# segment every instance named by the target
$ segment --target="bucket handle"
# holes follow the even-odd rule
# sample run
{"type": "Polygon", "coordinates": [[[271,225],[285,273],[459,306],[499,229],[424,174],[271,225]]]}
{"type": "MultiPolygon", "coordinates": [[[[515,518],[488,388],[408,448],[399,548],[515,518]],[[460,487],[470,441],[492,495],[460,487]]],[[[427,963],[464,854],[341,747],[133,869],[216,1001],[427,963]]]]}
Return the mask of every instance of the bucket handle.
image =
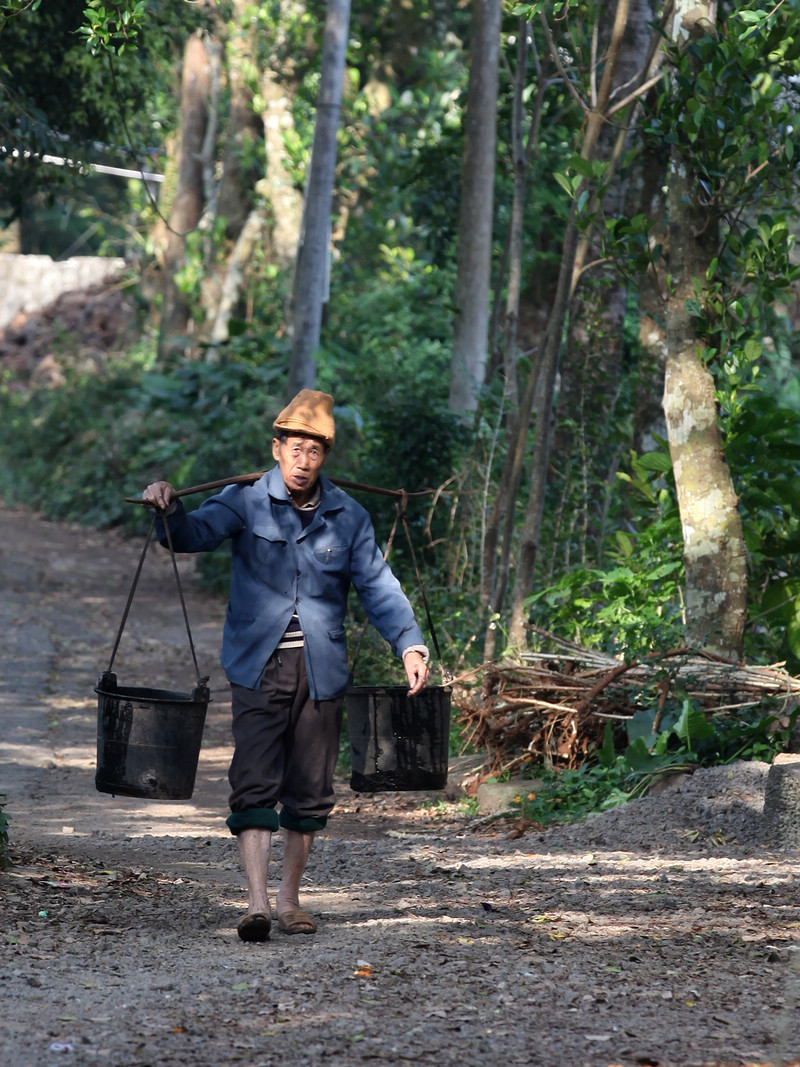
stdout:
{"type": "Polygon", "coordinates": [[[437,658],[440,664],[442,672],[442,678],[445,685],[453,681],[453,674],[443,663],[436,632],[429,606],[406,518],[406,510],[407,494],[404,489],[401,500],[397,502],[395,506],[404,528],[422,599],[437,658]]]}
{"type": "MultiPolygon", "coordinates": [[[[442,679],[445,686],[451,683],[454,677],[452,673],[443,663],[435,627],[430,611],[406,518],[406,505],[409,494],[404,490],[399,490],[400,498],[395,505],[396,513],[383,556],[386,562],[392,546],[398,523],[402,521],[417,579],[436,655],[442,671],[442,679]]],[[[368,624],[362,630],[354,656],[350,678],[354,678],[356,665],[368,624]]]]}
{"type": "MultiPolygon", "coordinates": [[[[112,651],[108,667],[107,674],[111,674],[114,662],[124,628],[128,617],[150,542],[157,517],[160,513],[159,509],[153,509],[153,514],[136,570],[112,651]]],[[[168,522],[164,522],[165,531],[180,600],[191,653],[193,661],[198,689],[203,688],[209,680],[207,676],[201,678],[194,644],[191,633],[187,611],[168,522]]]]}

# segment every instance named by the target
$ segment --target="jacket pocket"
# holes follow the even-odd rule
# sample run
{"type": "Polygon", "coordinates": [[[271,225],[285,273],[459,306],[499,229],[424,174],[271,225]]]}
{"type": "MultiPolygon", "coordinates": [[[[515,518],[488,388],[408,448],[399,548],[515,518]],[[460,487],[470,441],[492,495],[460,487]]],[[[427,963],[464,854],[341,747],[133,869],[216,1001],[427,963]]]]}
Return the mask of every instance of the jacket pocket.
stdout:
{"type": "Polygon", "coordinates": [[[281,530],[274,522],[258,522],[253,524],[252,531],[254,536],[265,540],[277,543],[286,543],[287,539],[285,534],[281,530]]]}
{"type": "Polygon", "coordinates": [[[342,568],[349,556],[349,549],[347,545],[318,547],[313,549],[313,554],[315,561],[324,567],[338,570],[342,568]]]}

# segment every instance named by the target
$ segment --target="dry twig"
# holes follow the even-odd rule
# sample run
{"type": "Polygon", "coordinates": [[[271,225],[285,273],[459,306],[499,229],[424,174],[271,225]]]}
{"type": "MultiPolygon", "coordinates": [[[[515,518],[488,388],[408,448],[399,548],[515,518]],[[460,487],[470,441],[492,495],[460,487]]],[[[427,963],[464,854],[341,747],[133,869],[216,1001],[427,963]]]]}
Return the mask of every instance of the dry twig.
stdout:
{"type": "Polygon", "coordinates": [[[655,708],[658,721],[668,700],[693,699],[708,715],[718,718],[756,706],[767,700],[783,700],[788,706],[800,701],[800,679],[788,675],[783,664],[758,666],[729,662],[711,654],[680,648],[648,656],[639,661],[625,661],[539,631],[554,651],[526,652],[516,661],[489,662],[456,680],[453,702],[474,745],[487,748],[490,756],[488,774],[517,770],[527,762],[548,763],[565,769],[580,766],[592,750],[601,744],[607,722],[622,723],[644,708],[655,708]]]}

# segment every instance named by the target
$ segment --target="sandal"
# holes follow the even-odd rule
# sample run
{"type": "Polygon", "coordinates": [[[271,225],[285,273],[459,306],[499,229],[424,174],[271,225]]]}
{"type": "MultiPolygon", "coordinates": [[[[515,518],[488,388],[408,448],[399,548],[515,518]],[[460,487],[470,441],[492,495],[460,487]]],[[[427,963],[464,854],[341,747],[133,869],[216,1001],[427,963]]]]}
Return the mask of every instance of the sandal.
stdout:
{"type": "Polygon", "coordinates": [[[299,908],[289,908],[278,914],[278,924],[281,931],[287,935],[302,934],[314,934],[317,929],[316,923],[306,910],[299,908]]]}
{"type": "Polygon", "coordinates": [[[240,939],[246,942],[262,942],[270,939],[271,921],[267,914],[260,912],[246,914],[237,925],[237,932],[240,939]]]}

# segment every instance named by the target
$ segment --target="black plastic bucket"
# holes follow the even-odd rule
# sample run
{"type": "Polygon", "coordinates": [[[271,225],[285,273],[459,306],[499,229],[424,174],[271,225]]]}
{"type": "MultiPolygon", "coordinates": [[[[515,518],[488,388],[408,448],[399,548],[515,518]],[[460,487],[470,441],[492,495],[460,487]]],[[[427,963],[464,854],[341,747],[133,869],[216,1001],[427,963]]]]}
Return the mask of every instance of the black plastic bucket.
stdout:
{"type": "Polygon", "coordinates": [[[407,697],[407,686],[364,687],[349,688],[346,697],[347,720],[351,751],[351,788],[357,792],[437,790],[446,786],[449,760],[450,689],[436,686],[427,687],[414,697],[407,697]]]}
{"type": "Polygon", "coordinates": [[[142,687],[117,686],[115,676],[107,671],[101,677],[95,691],[98,695],[96,789],[101,792],[150,799],[190,799],[193,793],[206,714],[210,693],[206,686],[199,686],[189,694],[142,687]]]}

